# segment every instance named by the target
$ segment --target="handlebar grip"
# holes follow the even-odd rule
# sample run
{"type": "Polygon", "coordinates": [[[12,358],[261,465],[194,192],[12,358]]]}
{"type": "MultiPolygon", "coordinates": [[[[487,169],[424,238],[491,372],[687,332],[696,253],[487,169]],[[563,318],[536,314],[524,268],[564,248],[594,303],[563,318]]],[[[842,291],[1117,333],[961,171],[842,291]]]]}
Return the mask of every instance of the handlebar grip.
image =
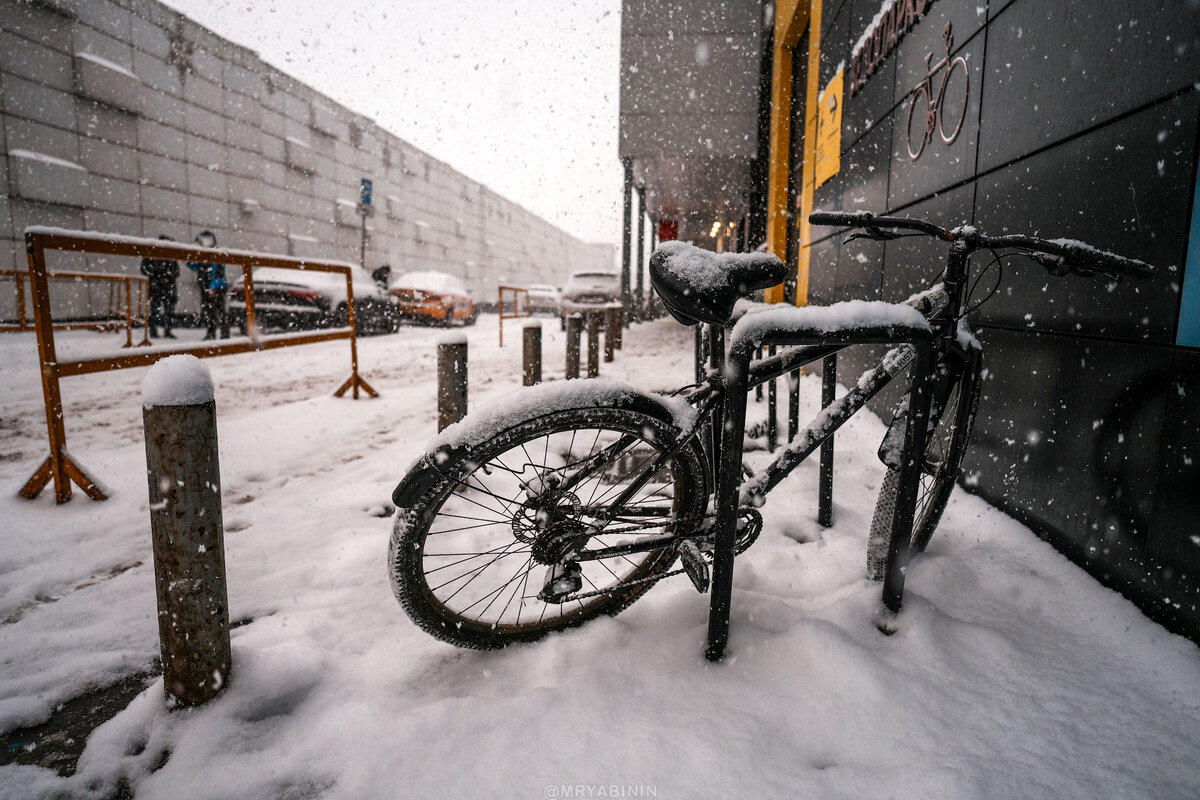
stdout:
{"type": "Polygon", "coordinates": [[[1063,255],[1073,271],[1087,273],[1093,270],[1098,272],[1142,279],[1152,278],[1157,272],[1157,268],[1139,260],[1125,257],[1098,249],[1085,243],[1068,240],[1058,240],[1057,242],[1063,249],[1063,255]]]}
{"type": "Polygon", "coordinates": [[[868,212],[837,212],[815,211],[809,214],[809,222],[814,225],[849,227],[869,227],[872,223],[874,216],[868,212]]]}

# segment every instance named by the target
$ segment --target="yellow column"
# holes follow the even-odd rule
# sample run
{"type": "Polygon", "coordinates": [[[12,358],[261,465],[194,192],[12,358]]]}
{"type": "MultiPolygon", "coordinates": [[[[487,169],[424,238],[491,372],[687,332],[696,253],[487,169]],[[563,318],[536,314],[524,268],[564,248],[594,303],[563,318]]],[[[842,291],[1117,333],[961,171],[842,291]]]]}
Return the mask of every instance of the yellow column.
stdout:
{"type": "MultiPolygon", "coordinates": [[[[805,141],[800,215],[797,219],[799,238],[799,260],[797,278],[797,305],[807,304],[810,232],[807,217],[812,207],[815,173],[814,167],[818,112],[821,0],[779,0],[776,5],[773,60],[769,168],[767,203],[767,245],[769,250],[782,258],[786,255],[791,108],[793,100],[791,86],[794,51],[805,30],[809,30],[808,67],[804,101],[805,117],[805,141]]],[[[783,285],[767,290],[766,301],[774,303],[784,300],[783,285]]]]}

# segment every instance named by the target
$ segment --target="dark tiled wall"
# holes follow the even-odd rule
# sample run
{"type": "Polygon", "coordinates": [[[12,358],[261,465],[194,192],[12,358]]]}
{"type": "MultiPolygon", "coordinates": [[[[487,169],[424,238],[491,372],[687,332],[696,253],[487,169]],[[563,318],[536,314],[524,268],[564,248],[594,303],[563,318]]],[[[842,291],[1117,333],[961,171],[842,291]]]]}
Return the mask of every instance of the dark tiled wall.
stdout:
{"type": "MultiPolygon", "coordinates": [[[[969,221],[988,233],[1019,232],[1075,238],[1175,270],[1150,283],[1111,284],[1077,277],[1053,278],[1029,261],[1006,261],[998,294],[973,318],[987,347],[985,394],[967,467],[973,489],[1026,522],[1104,581],[1120,587],[1151,613],[1195,638],[1200,636],[1200,500],[1200,351],[1174,346],[1197,163],[1200,69],[1200,7],[1186,0],[1133,4],[1117,0],[938,0],[856,96],[843,98],[842,171],[816,191],[816,208],[902,212],[950,225],[969,221]],[[925,78],[927,53],[935,63],[945,55],[943,28],[952,25],[954,56],[966,60],[969,84],[963,129],[951,146],[935,138],[915,162],[906,152],[910,92],[925,78]]],[[[814,244],[810,282],[815,303],[861,297],[900,300],[938,274],[944,254],[940,245],[917,239],[882,244],[829,238],[814,244]]],[[[822,86],[828,80],[879,9],[881,0],[827,0],[822,23],[822,86]]],[[[843,358],[839,367],[846,380],[862,368],[865,358],[843,358]]],[[[994,268],[982,281],[984,294],[998,275],[994,268]]]]}

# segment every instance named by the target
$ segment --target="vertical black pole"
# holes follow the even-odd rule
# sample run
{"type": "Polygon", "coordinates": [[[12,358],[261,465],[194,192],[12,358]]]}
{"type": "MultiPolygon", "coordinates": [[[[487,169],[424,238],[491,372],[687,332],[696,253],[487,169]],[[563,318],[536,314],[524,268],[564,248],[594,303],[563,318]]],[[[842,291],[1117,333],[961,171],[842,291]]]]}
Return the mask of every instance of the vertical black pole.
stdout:
{"type": "Polygon", "coordinates": [[[566,352],[565,379],[574,379],[579,377],[580,369],[580,346],[583,318],[579,313],[573,313],[566,318],[566,352]]]}
{"type": "Polygon", "coordinates": [[[621,291],[622,295],[622,306],[627,312],[630,307],[631,246],[632,232],[632,186],[633,182],[632,161],[629,157],[622,160],[624,169],[623,215],[622,260],[621,291]]]}
{"type": "Polygon", "coordinates": [[[789,399],[788,400],[788,441],[790,442],[795,439],[799,428],[799,388],[800,370],[794,370],[788,374],[789,399]]]}
{"type": "MultiPolygon", "coordinates": [[[[768,412],[767,429],[768,451],[772,453],[776,450],[778,441],[777,408],[777,382],[775,378],[768,382],[768,412]]],[[[776,355],[776,345],[768,345],[768,356],[776,355]]]]}
{"type": "Polygon", "coordinates": [[[542,329],[540,323],[526,323],[523,329],[523,385],[528,387],[542,382],[542,329]]]}
{"type": "Polygon", "coordinates": [[[726,387],[720,431],[719,467],[717,478],[715,544],[713,555],[713,577],[711,589],[708,641],[705,657],[711,661],[721,660],[727,645],[737,529],[738,487],[742,474],[742,448],[747,400],[746,373],[749,362],[749,353],[731,353],[725,369],[726,387]]]}
{"type": "MultiPolygon", "coordinates": [[[[755,388],[755,402],[761,402],[763,398],[763,384],[759,383],[755,388]]],[[[763,357],[763,349],[761,346],[757,348],[756,357],[760,359],[763,357]]]]}
{"type": "Polygon", "coordinates": [[[645,306],[644,284],[645,270],[645,261],[644,254],[646,213],[645,206],[645,188],[640,186],[637,190],[639,212],[637,233],[636,266],[637,270],[636,283],[636,320],[641,321],[645,306]]]}
{"type": "Polygon", "coordinates": [[[915,345],[917,358],[912,367],[912,377],[909,416],[905,431],[905,440],[885,575],[882,600],[888,611],[896,614],[901,608],[910,543],[921,471],[923,467],[926,432],[930,410],[933,358],[932,347],[927,342],[915,345]]]}
{"type": "Polygon", "coordinates": [[[599,363],[600,349],[599,339],[600,335],[601,312],[595,311],[589,311],[586,315],[587,357],[587,378],[597,378],[600,373],[599,363]]]}
{"type": "MultiPolygon", "coordinates": [[[[829,527],[833,524],[832,517],[834,442],[835,437],[832,435],[826,438],[820,449],[819,494],[818,523],[825,527],[829,527]]],[[[822,407],[826,408],[834,402],[836,382],[836,355],[829,355],[823,360],[822,377],[822,407]]]]}

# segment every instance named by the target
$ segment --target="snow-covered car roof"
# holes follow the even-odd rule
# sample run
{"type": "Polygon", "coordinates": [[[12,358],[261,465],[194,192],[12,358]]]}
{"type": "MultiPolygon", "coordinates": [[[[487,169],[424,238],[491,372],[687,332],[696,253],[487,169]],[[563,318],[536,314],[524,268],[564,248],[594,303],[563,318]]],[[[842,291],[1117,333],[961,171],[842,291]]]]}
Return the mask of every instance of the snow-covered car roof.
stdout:
{"type": "Polygon", "coordinates": [[[448,274],[436,271],[415,271],[405,273],[389,281],[389,288],[415,289],[428,292],[467,295],[467,290],[459,278],[448,274]]]}
{"type": "MultiPolygon", "coordinates": [[[[269,283],[284,284],[308,288],[344,298],[345,294],[345,281],[343,275],[335,273],[264,267],[254,269],[254,283],[269,283]]],[[[356,296],[382,294],[378,284],[360,268],[351,268],[351,275],[356,296]]]]}

